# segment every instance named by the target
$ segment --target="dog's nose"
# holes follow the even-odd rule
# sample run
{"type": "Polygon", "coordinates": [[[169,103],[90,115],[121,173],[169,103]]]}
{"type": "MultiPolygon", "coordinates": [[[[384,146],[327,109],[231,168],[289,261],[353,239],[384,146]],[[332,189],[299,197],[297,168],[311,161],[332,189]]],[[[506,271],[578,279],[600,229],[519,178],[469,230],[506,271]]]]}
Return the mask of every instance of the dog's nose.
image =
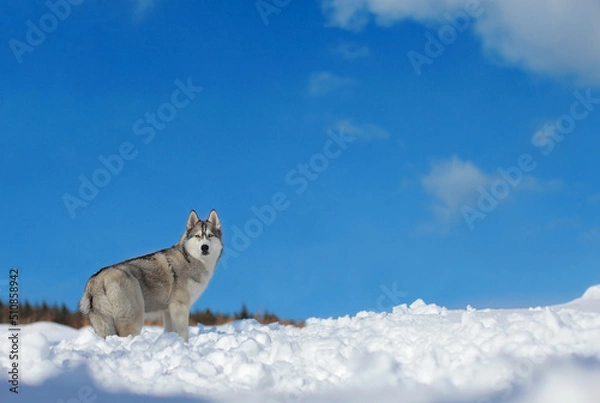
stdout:
{"type": "Polygon", "coordinates": [[[205,244],[204,243],[201,247],[202,252],[206,253],[207,251],[208,253],[209,247],[209,246],[205,244]]]}

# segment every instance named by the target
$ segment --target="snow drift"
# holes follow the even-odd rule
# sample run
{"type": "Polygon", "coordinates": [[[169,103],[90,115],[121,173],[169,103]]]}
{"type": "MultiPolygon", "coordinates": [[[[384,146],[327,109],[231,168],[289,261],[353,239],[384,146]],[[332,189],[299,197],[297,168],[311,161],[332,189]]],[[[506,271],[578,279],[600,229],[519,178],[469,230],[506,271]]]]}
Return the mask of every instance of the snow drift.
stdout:
{"type": "MultiPolygon", "coordinates": [[[[18,398],[8,391],[9,385],[5,381],[0,400],[13,397],[22,402],[147,402],[162,401],[185,402],[363,402],[484,403],[503,402],[526,403],[600,403],[600,286],[590,288],[580,299],[559,306],[505,310],[475,309],[451,310],[418,300],[412,304],[396,306],[391,313],[360,312],[356,316],[333,319],[309,319],[304,328],[260,324],[253,320],[245,320],[222,326],[190,328],[190,341],[187,345],[179,337],[156,328],[147,328],[137,337],[100,339],[90,328],[77,330],[51,323],[38,323],[22,327],[20,346],[20,385],[18,398]]],[[[2,336],[0,366],[6,375],[11,365],[7,352],[9,348],[7,337],[2,336]]],[[[0,325],[0,333],[8,334],[8,325],[0,325]]]]}

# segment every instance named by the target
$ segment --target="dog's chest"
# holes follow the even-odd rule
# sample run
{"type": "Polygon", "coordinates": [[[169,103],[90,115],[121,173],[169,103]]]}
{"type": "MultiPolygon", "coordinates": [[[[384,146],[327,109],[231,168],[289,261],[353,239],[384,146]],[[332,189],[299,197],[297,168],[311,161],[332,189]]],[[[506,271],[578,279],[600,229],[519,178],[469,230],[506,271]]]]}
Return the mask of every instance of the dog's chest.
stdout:
{"type": "Polygon", "coordinates": [[[198,279],[189,278],[185,287],[187,292],[189,296],[189,302],[191,306],[205,290],[212,276],[212,272],[208,272],[198,278],[198,279]]]}

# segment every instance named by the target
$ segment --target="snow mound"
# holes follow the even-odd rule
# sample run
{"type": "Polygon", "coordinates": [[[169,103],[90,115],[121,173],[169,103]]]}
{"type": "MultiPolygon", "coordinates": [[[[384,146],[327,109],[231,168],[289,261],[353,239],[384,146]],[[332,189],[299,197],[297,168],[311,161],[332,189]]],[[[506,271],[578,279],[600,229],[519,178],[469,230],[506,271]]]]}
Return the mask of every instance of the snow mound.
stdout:
{"type": "Polygon", "coordinates": [[[600,312],[600,285],[588,288],[585,292],[582,297],[576,299],[568,303],[556,306],[556,308],[573,309],[581,311],[600,312]]]}
{"type": "MultiPolygon", "coordinates": [[[[309,319],[304,328],[260,324],[253,320],[238,321],[224,326],[190,328],[190,342],[186,343],[176,335],[155,327],[146,327],[138,337],[101,339],[89,328],[77,330],[46,322],[23,326],[20,339],[21,401],[92,401],[131,402],[153,401],[286,402],[393,402],[404,401],[430,403],[464,402],[483,403],[505,402],[520,403],[598,403],[600,379],[600,299],[595,296],[600,287],[591,287],[596,291],[565,305],[531,309],[493,310],[452,310],[419,300],[395,307],[391,313],[364,312],[335,319],[309,319]]],[[[7,354],[1,354],[0,367],[5,375],[12,364],[7,354]]],[[[9,351],[8,339],[0,338],[0,351],[9,351]]],[[[8,326],[0,326],[0,331],[8,334],[8,326]]]]}
{"type": "Polygon", "coordinates": [[[588,288],[581,298],[582,299],[589,300],[600,299],[600,285],[599,285],[588,288]]]}
{"type": "Polygon", "coordinates": [[[31,334],[38,333],[43,334],[49,342],[58,342],[67,339],[72,339],[78,337],[80,333],[79,331],[70,327],[63,325],[51,322],[42,322],[44,321],[30,324],[26,326],[27,333],[31,334]]]}

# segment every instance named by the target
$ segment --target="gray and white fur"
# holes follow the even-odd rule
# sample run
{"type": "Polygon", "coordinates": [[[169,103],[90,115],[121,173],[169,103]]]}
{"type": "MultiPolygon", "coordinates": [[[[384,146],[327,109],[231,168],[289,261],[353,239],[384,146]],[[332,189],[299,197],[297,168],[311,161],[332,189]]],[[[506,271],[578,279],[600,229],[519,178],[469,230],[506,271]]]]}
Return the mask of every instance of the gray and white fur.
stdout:
{"type": "Polygon", "coordinates": [[[145,317],[154,317],[162,315],[165,332],[175,332],[188,342],[189,308],[204,291],[214,272],[217,263],[223,251],[222,234],[220,220],[215,210],[211,211],[206,221],[201,221],[192,209],[187,220],[186,230],[177,244],[169,248],[103,268],[89,279],[79,305],[80,311],[89,318],[94,331],[101,337],[112,335],[124,336],[140,334],[145,317]]]}

